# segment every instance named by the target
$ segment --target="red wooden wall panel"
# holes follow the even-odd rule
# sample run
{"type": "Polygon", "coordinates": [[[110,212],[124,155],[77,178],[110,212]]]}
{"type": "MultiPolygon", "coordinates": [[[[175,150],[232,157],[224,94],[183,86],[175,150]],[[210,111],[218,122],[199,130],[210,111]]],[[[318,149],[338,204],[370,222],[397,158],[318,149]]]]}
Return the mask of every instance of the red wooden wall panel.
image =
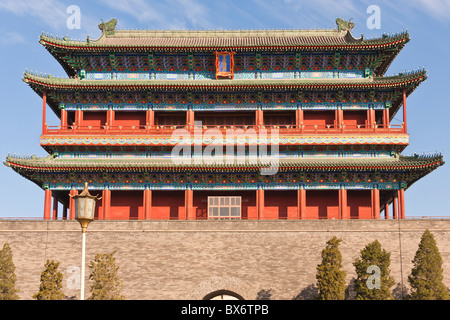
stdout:
{"type": "Polygon", "coordinates": [[[242,125],[255,125],[255,112],[245,112],[240,113],[232,112],[213,112],[215,113],[207,112],[195,112],[194,119],[195,117],[195,121],[201,121],[203,125],[209,126],[218,125],[229,125],[229,126],[233,125],[237,126],[242,125]]]}
{"type": "Polygon", "coordinates": [[[137,219],[139,214],[143,214],[143,191],[117,191],[113,190],[111,193],[111,197],[110,220],[137,219]]]}
{"type": "Polygon", "coordinates": [[[333,111],[304,111],[303,116],[303,124],[307,126],[316,125],[321,126],[330,125],[334,125],[335,121],[335,112],[333,111]]]}
{"type": "Polygon", "coordinates": [[[146,124],[146,112],[140,111],[134,111],[132,112],[128,111],[117,111],[115,112],[114,121],[114,126],[145,126],[146,124]]]}
{"type": "Polygon", "coordinates": [[[182,217],[184,220],[185,200],[185,195],[184,191],[168,191],[152,190],[152,198],[151,219],[161,220],[170,220],[178,219],[182,217]]]}
{"type": "Polygon", "coordinates": [[[367,123],[367,113],[365,110],[361,111],[351,111],[345,110],[343,113],[343,119],[344,125],[349,126],[355,127],[355,129],[357,125],[366,125],[367,123]]]}
{"type": "Polygon", "coordinates": [[[94,112],[84,111],[83,114],[82,126],[89,126],[98,127],[104,125],[106,122],[106,111],[100,111],[94,112]]]}
{"type": "Polygon", "coordinates": [[[338,190],[306,190],[306,208],[305,219],[329,219],[333,218],[338,219],[339,201],[339,197],[338,190]]]}
{"type": "Polygon", "coordinates": [[[285,190],[281,191],[271,190],[265,190],[264,195],[265,203],[263,215],[262,219],[286,219],[290,216],[296,216],[297,212],[297,190],[285,190]]]}
{"type": "Polygon", "coordinates": [[[350,219],[371,219],[371,190],[347,190],[347,204],[349,208],[350,212],[350,219]]]}

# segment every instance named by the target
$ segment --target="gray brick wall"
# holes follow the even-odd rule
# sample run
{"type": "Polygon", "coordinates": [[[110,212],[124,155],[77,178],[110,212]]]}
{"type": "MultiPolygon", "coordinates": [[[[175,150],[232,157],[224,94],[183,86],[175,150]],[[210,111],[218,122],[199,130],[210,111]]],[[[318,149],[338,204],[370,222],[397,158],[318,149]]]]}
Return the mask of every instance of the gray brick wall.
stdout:
{"type": "MultiPolygon", "coordinates": [[[[306,299],[315,286],[316,265],[320,263],[320,254],[327,240],[334,236],[344,239],[340,246],[348,284],[356,274],[352,263],[366,244],[376,239],[391,253],[391,272],[397,283],[402,283],[408,288],[407,278],[412,267],[412,261],[423,231],[427,228],[434,234],[444,262],[444,282],[450,288],[450,220],[355,220],[267,221],[96,221],[89,226],[87,236],[86,266],[96,253],[108,253],[115,250],[121,279],[125,282],[124,294],[127,299],[200,299],[212,291],[223,289],[234,291],[247,299],[255,299],[265,293],[270,295],[272,299],[306,299]]],[[[21,299],[31,299],[39,286],[39,278],[46,259],[53,259],[61,262],[60,269],[64,275],[64,291],[67,297],[79,299],[79,290],[74,287],[72,268],[79,268],[81,264],[81,230],[77,221],[0,221],[0,245],[8,241],[12,247],[21,299]]],[[[88,279],[86,279],[86,297],[90,296],[88,279]]],[[[90,273],[87,267],[86,277],[90,273]]]]}

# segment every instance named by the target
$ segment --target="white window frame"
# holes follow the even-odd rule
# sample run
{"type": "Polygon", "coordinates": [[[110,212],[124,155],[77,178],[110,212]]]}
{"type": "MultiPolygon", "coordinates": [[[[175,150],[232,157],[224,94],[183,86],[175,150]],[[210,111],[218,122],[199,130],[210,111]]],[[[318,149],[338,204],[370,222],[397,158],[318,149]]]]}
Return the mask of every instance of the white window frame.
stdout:
{"type": "Polygon", "coordinates": [[[208,196],[208,209],[207,211],[208,215],[208,219],[221,220],[237,220],[241,219],[242,213],[241,205],[242,203],[242,196],[208,196]]]}

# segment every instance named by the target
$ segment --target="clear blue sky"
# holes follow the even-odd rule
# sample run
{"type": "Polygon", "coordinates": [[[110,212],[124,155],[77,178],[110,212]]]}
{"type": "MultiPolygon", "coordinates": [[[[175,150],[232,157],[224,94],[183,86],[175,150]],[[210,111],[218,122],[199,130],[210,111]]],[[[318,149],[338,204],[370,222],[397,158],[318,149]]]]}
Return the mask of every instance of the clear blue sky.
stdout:
{"type": "MultiPolygon", "coordinates": [[[[450,91],[449,87],[450,67],[450,0],[412,0],[382,1],[320,0],[314,1],[292,0],[160,0],[156,1],[132,0],[69,1],[51,0],[0,0],[0,15],[1,75],[0,79],[1,107],[0,129],[1,133],[0,156],[4,160],[8,153],[47,155],[39,145],[42,101],[22,80],[23,73],[26,69],[59,76],[65,76],[63,69],[38,42],[41,32],[84,40],[88,34],[92,40],[101,36],[97,25],[103,20],[118,18],[117,28],[126,29],[320,29],[335,28],[335,18],[353,19],[356,25],[352,33],[358,38],[362,33],[365,38],[379,37],[384,33],[395,33],[407,29],[411,36],[411,40],[402,51],[388,70],[387,75],[422,67],[428,71],[428,79],[408,98],[407,107],[410,144],[402,154],[442,152],[446,158],[450,153],[450,91]],[[71,5],[79,6],[81,13],[80,29],[68,29],[66,22],[70,15],[66,9],[71,5]],[[366,22],[371,14],[366,11],[370,5],[378,5],[380,9],[381,24],[379,29],[369,29],[366,22]]],[[[414,184],[406,193],[406,216],[450,216],[450,164],[446,164],[414,184]]],[[[42,217],[44,193],[39,187],[2,165],[0,171],[0,217],[42,217]]],[[[55,116],[48,115],[48,125],[58,125],[55,116]]],[[[401,122],[401,115],[397,115],[395,123],[401,122]]]]}

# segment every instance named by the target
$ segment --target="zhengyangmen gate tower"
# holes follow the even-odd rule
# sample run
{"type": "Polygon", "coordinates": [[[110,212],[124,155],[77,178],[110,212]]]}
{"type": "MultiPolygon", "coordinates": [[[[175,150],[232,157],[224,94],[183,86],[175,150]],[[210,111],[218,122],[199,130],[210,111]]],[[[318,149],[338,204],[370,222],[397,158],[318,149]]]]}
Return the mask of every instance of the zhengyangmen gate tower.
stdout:
{"type": "Polygon", "coordinates": [[[116,30],[115,19],[99,25],[103,35],[97,40],[75,41],[42,34],[40,42],[64,68],[69,78],[60,78],[25,72],[23,80],[43,99],[42,133],[39,144],[50,154],[45,157],[7,157],[5,164],[45,190],[44,219],[74,219],[74,204],[69,195],[75,195],[88,182],[91,193],[102,197],[97,206],[95,219],[161,219],[354,219],[405,218],[405,190],[415,182],[444,163],[442,156],[405,156],[400,154],[409,143],[406,116],[406,99],[427,78],[424,70],[385,76],[388,67],[409,40],[408,32],[367,40],[351,36],[352,23],[337,19],[337,28],[328,30],[258,30],[200,31],[116,30]],[[60,118],[61,123],[47,124],[46,113],[49,109],[60,118]],[[395,116],[404,120],[399,124],[390,123],[395,116]],[[63,212],[58,213],[58,203],[64,204],[63,212]]]}

